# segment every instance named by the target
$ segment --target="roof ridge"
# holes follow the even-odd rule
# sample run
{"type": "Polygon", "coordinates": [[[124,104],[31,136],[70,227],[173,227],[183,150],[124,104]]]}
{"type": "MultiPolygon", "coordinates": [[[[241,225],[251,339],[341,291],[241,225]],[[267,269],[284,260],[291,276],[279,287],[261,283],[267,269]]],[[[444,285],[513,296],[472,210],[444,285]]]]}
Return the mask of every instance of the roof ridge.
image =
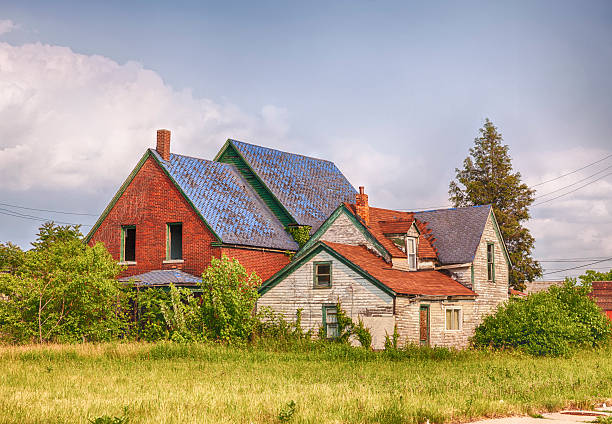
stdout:
{"type": "Polygon", "coordinates": [[[230,142],[235,142],[264,149],[278,152],[295,156],[298,156],[303,157],[309,159],[313,159],[318,161],[330,163],[336,166],[334,162],[330,160],[318,158],[313,156],[309,156],[297,153],[288,152],[283,150],[276,149],[259,145],[238,140],[229,138],[230,142]]]}
{"type": "Polygon", "coordinates": [[[490,207],[493,205],[491,204],[486,204],[482,205],[473,205],[457,207],[447,208],[433,209],[425,210],[413,211],[414,214],[421,213],[429,212],[444,211],[456,210],[473,208],[490,207]]]}

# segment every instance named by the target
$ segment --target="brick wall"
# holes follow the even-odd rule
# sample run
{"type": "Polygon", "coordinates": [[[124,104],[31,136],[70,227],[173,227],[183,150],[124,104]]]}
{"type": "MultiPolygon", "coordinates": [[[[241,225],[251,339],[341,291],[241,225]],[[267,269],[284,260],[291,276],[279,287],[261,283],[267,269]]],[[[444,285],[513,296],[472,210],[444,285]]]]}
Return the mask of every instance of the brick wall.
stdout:
{"type": "Polygon", "coordinates": [[[290,262],[290,258],[285,252],[273,252],[262,250],[234,248],[229,248],[223,247],[221,250],[222,253],[231,258],[237,259],[245,268],[249,272],[255,272],[261,279],[264,282],[290,262]]]}
{"type": "Polygon", "coordinates": [[[194,275],[200,275],[209,264],[212,256],[220,257],[220,249],[210,246],[216,239],[171,181],[152,158],[148,158],[100,226],[93,235],[89,243],[102,242],[118,262],[120,258],[121,234],[121,225],[136,225],[136,264],[127,266],[127,269],[119,276],[124,277],[154,270],[177,268],[194,275]],[[163,264],[166,257],[166,225],[170,222],[183,222],[183,263],[163,264]]]}

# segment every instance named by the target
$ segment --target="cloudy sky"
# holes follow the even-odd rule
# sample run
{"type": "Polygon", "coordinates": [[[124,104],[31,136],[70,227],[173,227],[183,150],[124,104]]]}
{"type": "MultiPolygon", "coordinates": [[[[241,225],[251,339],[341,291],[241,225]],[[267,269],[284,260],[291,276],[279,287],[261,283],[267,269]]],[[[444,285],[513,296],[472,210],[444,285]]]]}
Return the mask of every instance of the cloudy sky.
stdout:
{"type": "MultiPolygon", "coordinates": [[[[374,206],[405,209],[429,209],[448,205],[448,184],[465,157],[486,117],[500,129],[510,149],[514,167],[539,193],[528,225],[537,241],[535,255],[549,272],[582,265],[612,257],[612,3],[608,1],[442,2],[348,1],[318,2],[187,2],[115,1],[99,2],[0,2],[0,241],[10,240],[26,248],[34,238],[41,219],[83,224],[86,233],[145,150],[155,145],[155,129],[168,127],[172,132],[172,151],[211,159],[228,137],[262,145],[333,160],[355,186],[364,185],[374,206]]],[[[544,275],[547,280],[580,273],[584,268],[544,275]]],[[[611,260],[590,265],[590,269],[611,269],[611,260]]]]}

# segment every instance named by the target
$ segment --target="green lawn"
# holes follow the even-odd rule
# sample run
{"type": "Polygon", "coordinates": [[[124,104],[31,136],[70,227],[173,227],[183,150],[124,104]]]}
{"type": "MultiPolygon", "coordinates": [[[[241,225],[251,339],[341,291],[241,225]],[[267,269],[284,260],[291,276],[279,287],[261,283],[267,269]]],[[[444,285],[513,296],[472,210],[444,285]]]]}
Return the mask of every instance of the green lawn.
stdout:
{"type": "Polygon", "coordinates": [[[0,347],[0,423],[62,423],[87,422],[101,416],[122,417],[126,407],[130,423],[190,423],[279,422],[282,417],[292,422],[372,423],[433,422],[467,421],[478,417],[533,413],[573,406],[586,408],[612,397],[612,349],[579,352],[571,358],[535,358],[514,354],[470,351],[452,354],[442,350],[418,350],[395,356],[336,346],[310,349],[306,352],[277,352],[271,349],[241,349],[210,345],[136,344],[103,344],[96,345],[0,347]],[[292,401],[296,402],[294,411],[288,404],[292,401]]]}

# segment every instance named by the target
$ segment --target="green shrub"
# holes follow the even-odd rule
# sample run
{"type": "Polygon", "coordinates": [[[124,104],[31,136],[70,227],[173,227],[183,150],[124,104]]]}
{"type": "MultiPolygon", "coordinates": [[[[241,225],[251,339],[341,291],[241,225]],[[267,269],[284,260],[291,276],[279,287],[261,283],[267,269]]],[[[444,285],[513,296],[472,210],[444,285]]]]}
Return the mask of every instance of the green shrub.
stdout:
{"type": "Polygon", "coordinates": [[[8,265],[10,273],[0,273],[0,291],[6,298],[0,305],[0,333],[5,341],[21,343],[34,342],[52,342],[107,341],[122,336],[126,328],[126,298],[116,277],[121,269],[101,243],[91,247],[83,242],[78,226],[56,226],[52,223],[47,223],[41,228],[33,249],[19,254],[10,245],[8,259],[3,259],[8,265]]]}
{"type": "Polygon", "coordinates": [[[360,316],[358,319],[358,324],[354,326],[353,331],[355,335],[360,343],[362,347],[364,347],[368,349],[371,348],[372,336],[368,328],[366,328],[360,316]]]}
{"type": "Polygon", "coordinates": [[[254,272],[249,276],[243,266],[235,259],[231,260],[224,255],[221,259],[212,258],[211,265],[204,271],[201,286],[203,290],[201,308],[203,323],[208,337],[214,340],[226,342],[244,342],[250,337],[255,326],[256,320],[253,313],[258,296],[256,288],[260,285],[261,280],[254,272]]]}
{"type": "Polygon", "coordinates": [[[523,299],[513,298],[499,307],[494,315],[487,316],[475,332],[472,342],[477,347],[489,346],[498,349],[515,348],[536,356],[558,356],[570,353],[577,347],[586,346],[600,346],[609,340],[611,332],[610,323],[588,294],[592,290],[589,285],[577,286],[575,280],[568,279],[562,287],[552,287],[547,291],[533,294],[523,299]]]}

